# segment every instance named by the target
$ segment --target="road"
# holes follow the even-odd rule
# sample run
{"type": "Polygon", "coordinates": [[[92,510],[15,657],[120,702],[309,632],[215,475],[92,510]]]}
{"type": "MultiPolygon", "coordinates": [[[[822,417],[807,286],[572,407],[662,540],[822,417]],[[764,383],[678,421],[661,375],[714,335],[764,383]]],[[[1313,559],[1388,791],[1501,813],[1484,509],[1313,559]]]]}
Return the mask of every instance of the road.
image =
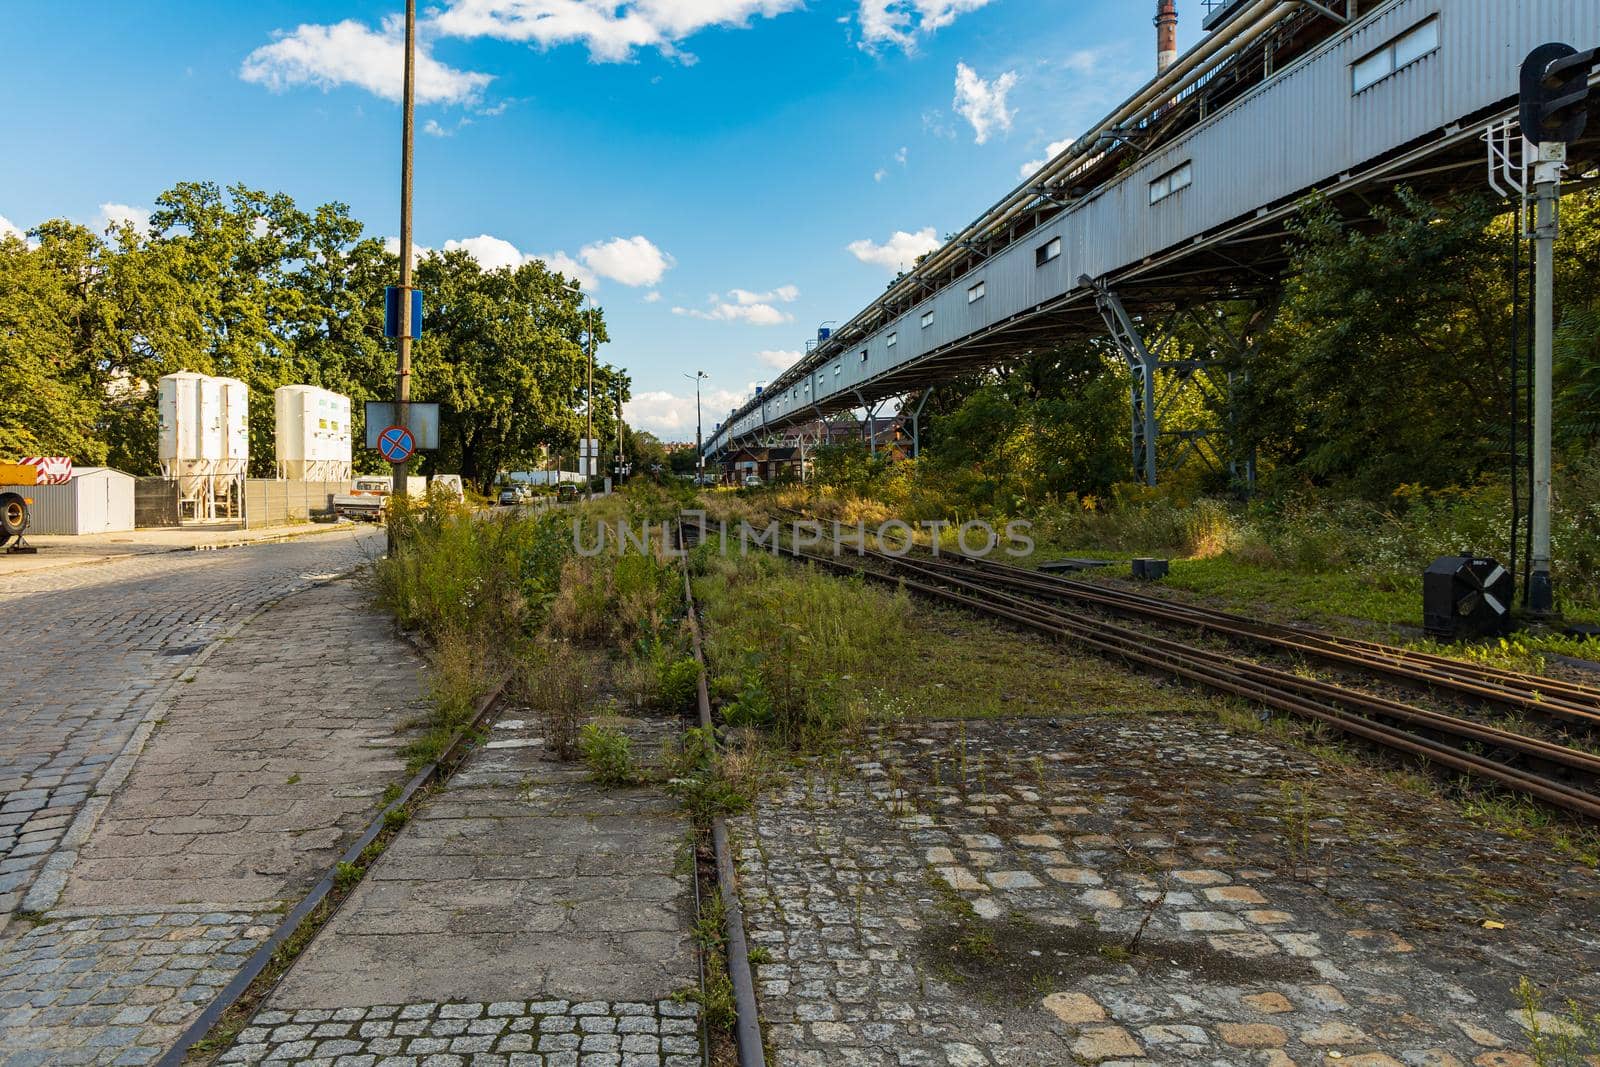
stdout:
{"type": "Polygon", "coordinates": [[[150,554],[0,577],[0,614],[6,619],[0,649],[0,912],[0,925],[27,902],[26,894],[107,776],[125,777],[134,756],[118,762],[160,696],[218,640],[269,603],[357,565],[381,551],[381,532],[353,530],[304,540],[221,551],[150,554]]]}

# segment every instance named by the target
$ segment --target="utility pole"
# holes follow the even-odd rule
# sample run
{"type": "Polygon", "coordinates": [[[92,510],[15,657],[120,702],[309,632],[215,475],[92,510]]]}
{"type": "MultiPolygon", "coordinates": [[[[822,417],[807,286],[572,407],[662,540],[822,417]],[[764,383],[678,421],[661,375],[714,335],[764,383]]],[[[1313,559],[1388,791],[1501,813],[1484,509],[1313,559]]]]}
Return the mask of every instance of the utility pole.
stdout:
{"type": "Polygon", "coordinates": [[[1551,551],[1553,390],[1554,276],[1555,243],[1559,233],[1560,186],[1567,166],[1567,145],[1583,136],[1587,124],[1591,74],[1600,54],[1600,48],[1582,52],[1564,43],[1549,43],[1532,51],[1521,69],[1520,123],[1525,140],[1537,148],[1533,179],[1535,279],[1533,466],[1532,505],[1530,519],[1531,563],[1527,607],[1536,617],[1555,614],[1551,551]]]}
{"type": "Polygon", "coordinates": [[[624,457],[623,452],[623,422],[621,388],[619,383],[615,394],[616,432],[616,483],[620,486],[623,476],[624,457]]]}
{"type": "MultiPolygon", "coordinates": [[[[412,205],[415,97],[416,0],[406,0],[403,91],[403,126],[401,172],[400,269],[397,350],[396,425],[409,428],[409,410],[411,366],[412,251],[413,241],[412,205]]],[[[406,494],[409,462],[393,463],[392,497],[398,498],[406,494]]]]}

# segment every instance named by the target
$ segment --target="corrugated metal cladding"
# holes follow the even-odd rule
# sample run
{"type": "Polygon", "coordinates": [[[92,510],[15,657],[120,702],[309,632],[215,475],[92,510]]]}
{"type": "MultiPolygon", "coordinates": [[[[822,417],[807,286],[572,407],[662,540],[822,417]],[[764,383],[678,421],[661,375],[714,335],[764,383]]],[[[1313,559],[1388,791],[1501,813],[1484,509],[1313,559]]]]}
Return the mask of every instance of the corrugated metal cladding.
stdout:
{"type": "Polygon", "coordinates": [[[0,486],[0,491],[16,491],[31,499],[29,533],[73,535],[131,531],[134,527],[134,478],[122,472],[105,468],[79,468],[68,484],[53,486],[0,486]]]}
{"type": "Polygon", "coordinates": [[[790,385],[774,391],[761,406],[738,414],[712,439],[715,446],[773,420],[802,421],[811,417],[808,402],[863,388],[892,369],[1074,290],[1079,276],[1108,276],[1229,223],[1337,180],[1341,174],[1515,97],[1521,60],[1536,46],[1555,39],[1583,46],[1600,41],[1600,0],[1395,0],[1368,15],[1180,139],[1156,152],[1075,208],[826,363],[811,373],[812,394],[789,400],[790,385]],[[1433,17],[1439,21],[1439,48],[1357,93],[1351,65],[1433,17]],[[1151,205],[1150,182],[1186,163],[1192,167],[1192,185],[1151,205]],[[1062,237],[1062,255],[1038,266],[1036,248],[1062,237]],[[968,301],[968,290],[982,280],[983,299],[968,301]],[[924,328],[921,317],[931,309],[934,322],[924,328]],[[898,335],[892,350],[885,343],[890,333],[898,335]]]}

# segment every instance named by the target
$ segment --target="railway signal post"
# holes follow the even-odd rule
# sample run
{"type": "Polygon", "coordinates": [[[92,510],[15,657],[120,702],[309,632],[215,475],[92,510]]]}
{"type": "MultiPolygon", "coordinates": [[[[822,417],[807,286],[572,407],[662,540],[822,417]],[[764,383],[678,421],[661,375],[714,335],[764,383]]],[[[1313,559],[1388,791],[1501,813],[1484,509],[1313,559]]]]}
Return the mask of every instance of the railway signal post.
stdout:
{"type": "Polygon", "coordinates": [[[1520,120],[1524,138],[1536,148],[1531,198],[1534,202],[1535,308],[1533,483],[1530,528],[1532,564],[1529,580],[1529,609],[1534,615],[1548,616],[1556,611],[1551,573],[1551,490],[1553,395],[1554,275],[1555,243],[1559,233],[1559,190],[1567,164],[1567,144],[1581,137],[1587,125],[1590,79],[1600,48],[1581,52],[1563,43],[1546,44],[1530,53],[1522,67],[1520,120]]]}

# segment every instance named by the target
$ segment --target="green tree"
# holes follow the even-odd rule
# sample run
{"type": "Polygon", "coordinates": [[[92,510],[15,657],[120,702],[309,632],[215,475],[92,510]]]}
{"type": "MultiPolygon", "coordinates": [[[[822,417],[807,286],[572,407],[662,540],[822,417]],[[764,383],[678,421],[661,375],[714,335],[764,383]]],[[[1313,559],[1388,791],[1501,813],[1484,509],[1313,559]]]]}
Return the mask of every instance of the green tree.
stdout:
{"type": "MultiPolygon", "coordinates": [[[[464,250],[430,254],[419,263],[415,277],[427,300],[424,337],[414,346],[414,398],[441,403],[441,449],[429,458],[430,470],[459,472],[465,479],[486,492],[501,469],[524,469],[534,463],[542,443],[560,449],[575,447],[584,425],[580,410],[588,365],[581,342],[591,317],[581,306],[580,296],[539,260],[487,272],[464,250]]],[[[605,380],[616,375],[611,368],[596,366],[596,395],[605,396],[605,380]]],[[[596,422],[601,438],[613,418],[597,401],[596,422]]],[[[603,312],[593,313],[597,345],[606,339],[603,312]]]]}
{"type": "Polygon", "coordinates": [[[1466,483],[1503,466],[1508,402],[1509,301],[1503,243],[1489,231],[1494,208],[1480,199],[1450,200],[1436,206],[1401,189],[1397,205],[1375,209],[1372,227],[1350,228],[1326,205],[1311,205],[1293,225],[1296,242],[1279,318],[1250,365],[1237,402],[1241,431],[1282,483],[1332,487],[1380,499],[1400,485],[1445,486],[1466,483]]]}
{"type": "Polygon", "coordinates": [[[37,231],[41,245],[35,250],[17,236],[0,237],[0,448],[10,457],[39,454],[66,455],[83,465],[104,463],[107,454],[99,426],[105,393],[94,360],[97,310],[86,278],[98,245],[82,227],[47,227],[37,231]]]}

